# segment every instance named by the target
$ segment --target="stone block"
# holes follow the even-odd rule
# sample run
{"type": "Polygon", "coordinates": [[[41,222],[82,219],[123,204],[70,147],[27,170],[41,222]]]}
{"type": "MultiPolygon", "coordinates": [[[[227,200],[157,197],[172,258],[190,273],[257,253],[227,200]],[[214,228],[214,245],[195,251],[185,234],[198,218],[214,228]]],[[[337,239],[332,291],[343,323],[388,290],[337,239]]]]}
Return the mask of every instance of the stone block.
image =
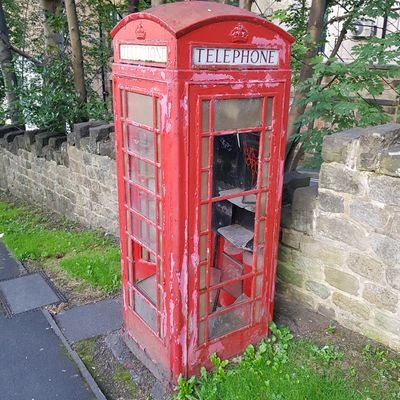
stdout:
{"type": "Polygon", "coordinates": [[[396,312],[397,308],[398,300],[398,295],[389,289],[381,286],[376,285],[372,283],[366,283],[362,295],[368,302],[392,312],[396,312]]]}
{"type": "Polygon", "coordinates": [[[282,240],[281,238],[282,243],[288,246],[293,248],[298,249],[300,248],[300,244],[303,239],[305,235],[302,233],[294,230],[288,229],[282,229],[282,240]]]}
{"type": "Polygon", "coordinates": [[[392,314],[387,314],[389,313],[382,311],[380,311],[375,314],[375,321],[377,325],[383,331],[389,332],[395,335],[400,336],[400,318],[397,317],[392,314]]]}
{"type": "Polygon", "coordinates": [[[325,273],[326,281],[332,286],[345,292],[350,294],[357,295],[359,288],[359,283],[358,279],[354,276],[348,273],[332,268],[326,268],[325,273]]]}
{"type": "Polygon", "coordinates": [[[341,164],[333,163],[324,163],[321,167],[320,178],[319,183],[319,187],[323,189],[329,189],[333,191],[357,195],[363,193],[365,189],[359,172],[348,169],[347,167],[341,164]]]}
{"type": "Polygon", "coordinates": [[[63,166],[69,167],[69,159],[68,148],[68,144],[67,142],[63,142],[60,147],[60,164],[65,165],[63,166]]]}
{"type": "Polygon", "coordinates": [[[104,121],[88,121],[90,122],[85,122],[74,124],[73,131],[68,137],[70,145],[75,145],[79,150],[81,146],[81,139],[89,136],[89,128],[94,127],[106,124],[108,123],[104,121]]]}
{"type": "Polygon", "coordinates": [[[289,265],[278,261],[277,275],[280,280],[284,282],[289,283],[295,286],[302,287],[304,280],[304,275],[289,265]]]}
{"type": "Polygon", "coordinates": [[[374,282],[383,282],[384,272],[385,274],[385,268],[383,264],[375,259],[367,255],[356,253],[350,253],[346,261],[346,265],[353,271],[359,275],[364,277],[374,282]]]}
{"type": "Polygon", "coordinates": [[[98,145],[97,152],[99,155],[106,156],[114,160],[116,159],[115,146],[115,145],[114,141],[110,140],[106,141],[100,142],[96,145],[98,145]]]}
{"type": "Polygon", "coordinates": [[[25,130],[25,125],[5,125],[7,126],[0,127],[0,139],[3,139],[5,135],[11,132],[16,131],[21,131],[25,130]]]}
{"type": "Polygon", "coordinates": [[[386,346],[390,346],[391,338],[391,334],[387,333],[379,326],[372,325],[371,323],[361,324],[361,333],[367,337],[375,341],[383,344],[386,346]]]}
{"type": "Polygon", "coordinates": [[[305,284],[306,289],[315,294],[322,299],[326,299],[330,296],[331,292],[329,288],[321,283],[313,281],[307,280],[305,284]]]}
{"type": "Polygon", "coordinates": [[[347,255],[347,250],[340,247],[333,246],[325,241],[321,240],[317,240],[313,238],[305,237],[300,244],[300,249],[304,256],[312,258],[316,257],[322,261],[324,265],[329,266],[343,266],[347,255]]]}
{"type": "Polygon", "coordinates": [[[380,202],[386,205],[390,205],[400,207],[400,179],[383,175],[370,174],[368,182],[369,184],[369,198],[376,201],[380,202]]]}
{"type": "Polygon", "coordinates": [[[400,145],[396,145],[383,152],[380,159],[378,170],[379,173],[395,177],[400,177],[400,145]]]}
{"type": "Polygon", "coordinates": [[[318,202],[319,208],[325,211],[333,213],[343,213],[344,211],[344,200],[343,196],[330,192],[320,190],[318,194],[318,202]]]}
{"type": "Polygon", "coordinates": [[[287,264],[292,264],[293,260],[292,251],[292,249],[286,246],[281,244],[279,247],[278,255],[278,259],[283,262],[287,264]]]}
{"type": "Polygon", "coordinates": [[[322,214],[317,217],[316,224],[316,233],[328,238],[356,248],[362,250],[366,250],[368,247],[368,243],[366,231],[352,222],[343,217],[336,216],[330,217],[322,214]]]}
{"type": "Polygon", "coordinates": [[[349,210],[349,215],[352,220],[356,222],[360,223],[369,228],[383,230],[389,222],[389,214],[383,206],[376,206],[370,202],[357,199],[350,201],[349,210]]]}
{"type": "Polygon", "coordinates": [[[362,318],[360,319],[367,320],[370,318],[370,311],[368,306],[357,300],[349,296],[347,296],[339,292],[334,292],[332,295],[332,301],[337,307],[346,312],[349,313],[357,319],[362,318]]]}
{"type": "Polygon", "coordinates": [[[364,129],[364,134],[360,137],[359,142],[357,158],[357,168],[360,170],[374,171],[378,169],[381,155],[383,151],[390,147],[400,139],[400,124],[384,124],[386,125],[381,125],[364,129]]]}
{"type": "Polygon", "coordinates": [[[387,269],[386,274],[386,280],[389,285],[393,288],[400,291],[400,265],[398,265],[394,268],[391,268],[387,269]]]}
{"type": "Polygon", "coordinates": [[[349,147],[352,142],[360,137],[363,132],[363,128],[354,128],[338,133],[324,137],[322,149],[322,157],[325,162],[330,162],[345,163],[348,157],[349,147]]]}
{"type": "Polygon", "coordinates": [[[377,256],[384,261],[387,265],[391,266],[400,265],[400,246],[398,241],[391,238],[387,236],[375,233],[370,235],[370,241],[371,247],[377,256]]]}
{"type": "Polygon", "coordinates": [[[334,309],[326,306],[323,304],[319,304],[317,309],[320,314],[332,320],[336,320],[336,313],[334,309]]]}
{"type": "Polygon", "coordinates": [[[298,231],[310,233],[313,231],[314,221],[314,211],[316,207],[317,191],[317,186],[310,186],[308,187],[300,188],[295,190],[293,197],[292,211],[291,216],[291,226],[298,231]]]}
{"type": "Polygon", "coordinates": [[[34,145],[35,153],[38,157],[42,157],[43,155],[43,148],[47,146],[49,142],[50,138],[66,137],[64,133],[44,132],[43,132],[38,134],[35,137],[35,141],[34,145]]]}
{"type": "Polygon", "coordinates": [[[93,127],[89,128],[89,145],[88,150],[92,153],[97,153],[97,146],[99,142],[104,142],[109,140],[109,137],[110,133],[114,131],[114,124],[104,124],[106,125],[102,125],[95,127],[93,127]]]}

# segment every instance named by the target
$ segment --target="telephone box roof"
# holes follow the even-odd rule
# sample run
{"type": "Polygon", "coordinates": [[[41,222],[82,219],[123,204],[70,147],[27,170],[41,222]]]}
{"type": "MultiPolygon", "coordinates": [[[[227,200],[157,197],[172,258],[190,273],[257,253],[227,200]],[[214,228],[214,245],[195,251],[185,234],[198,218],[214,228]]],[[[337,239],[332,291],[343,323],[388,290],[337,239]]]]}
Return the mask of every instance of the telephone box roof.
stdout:
{"type": "Polygon", "coordinates": [[[130,22],[139,19],[145,19],[152,20],[158,23],[178,38],[202,26],[213,23],[230,20],[237,21],[246,21],[264,26],[269,29],[275,32],[290,43],[294,42],[294,38],[287,32],[263,18],[249,11],[240,8],[219,3],[204,1],[185,1],[173,3],[165,4],[140,12],[128,15],[119,22],[111,32],[112,38],[125,26],[130,22]]]}

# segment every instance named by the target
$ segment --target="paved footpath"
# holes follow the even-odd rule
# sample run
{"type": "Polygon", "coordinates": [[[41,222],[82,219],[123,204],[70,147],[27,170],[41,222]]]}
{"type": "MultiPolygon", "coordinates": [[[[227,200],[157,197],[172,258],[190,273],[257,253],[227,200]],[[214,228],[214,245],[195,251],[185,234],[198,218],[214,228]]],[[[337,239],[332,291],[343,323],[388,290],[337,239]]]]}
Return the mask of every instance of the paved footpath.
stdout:
{"type": "Polygon", "coordinates": [[[12,257],[0,240],[0,400],[88,400],[105,398],[76,354],[70,347],[52,318],[42,306],[59,301],[59,293],[49,284],[47,285],[45,277],[39,274],[27,274],[20,276],[23,269],[12,257]]]}

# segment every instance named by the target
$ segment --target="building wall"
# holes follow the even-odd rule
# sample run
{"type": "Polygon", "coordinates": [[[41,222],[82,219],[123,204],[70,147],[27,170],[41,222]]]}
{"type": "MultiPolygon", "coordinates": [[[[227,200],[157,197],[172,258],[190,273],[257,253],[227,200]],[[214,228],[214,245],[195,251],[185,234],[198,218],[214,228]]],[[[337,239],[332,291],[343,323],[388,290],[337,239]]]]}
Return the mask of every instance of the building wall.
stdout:
{"type": "Polygon", "coordinates": [[[400,124],[390,124],[366,129],[353,129],[330,136],[325,139],[323,147],[324,162],[319,175],[319,185],[300,188],[295,191],[292,205],[283,209],[282,230],[278,270],[278,295],[295,300],[337,321],[341,324],[400,351],[400,124]]]}

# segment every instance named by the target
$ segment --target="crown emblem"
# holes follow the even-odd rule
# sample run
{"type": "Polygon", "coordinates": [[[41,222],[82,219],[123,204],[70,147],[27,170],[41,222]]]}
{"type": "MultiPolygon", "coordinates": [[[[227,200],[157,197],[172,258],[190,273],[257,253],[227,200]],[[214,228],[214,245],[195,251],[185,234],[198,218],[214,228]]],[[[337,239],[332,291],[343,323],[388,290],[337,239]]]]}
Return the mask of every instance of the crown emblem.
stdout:
{"type": "Polygon", "coordinates": [[[139,23],[139,24],[135,31],[136,35],[136,38],[140,40],[144,40],[146,36],[146,33],[142,25],[142,23],[139,23]]]}
{"type": "Polygon", "coordinates": [[[233,42],[246,42],[248,38],[248,32],[244,26],[240,23],[231,31],[230,35],[232,39],[233,42]]]}

